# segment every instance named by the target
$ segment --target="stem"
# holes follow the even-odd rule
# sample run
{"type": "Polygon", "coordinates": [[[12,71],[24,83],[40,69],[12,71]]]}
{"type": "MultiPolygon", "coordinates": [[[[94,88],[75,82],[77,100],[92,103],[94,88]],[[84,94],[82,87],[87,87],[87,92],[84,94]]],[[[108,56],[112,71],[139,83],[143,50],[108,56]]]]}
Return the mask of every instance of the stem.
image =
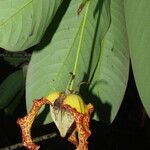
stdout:
{"type": "MultiPolygon", "coordinates": [[[[82,26],[81,30],[80,37],[77,50],[75,62],[73,71],[73,75],[75,75],[77,70],[78,63],[80,51],[81,50],[81,46],[83,38],[83,35],[84,31],[87,18],[87,15],[90,2],[87,4],[87,5],[85,14],[82,22],[82,26]]],[[[75,79],[71,79],[70,81],[69,90],[73,90],[74,80],[75,79]]]]}

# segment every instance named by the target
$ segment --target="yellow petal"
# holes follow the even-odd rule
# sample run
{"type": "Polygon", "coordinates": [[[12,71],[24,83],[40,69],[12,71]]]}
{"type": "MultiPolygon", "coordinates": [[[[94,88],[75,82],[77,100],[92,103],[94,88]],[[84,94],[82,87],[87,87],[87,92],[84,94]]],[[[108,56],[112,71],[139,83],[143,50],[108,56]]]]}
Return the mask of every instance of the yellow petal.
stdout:
{"type": "Polygon", "coordinates": [[[44,97],[51,102],[53,105],[54,103],[57,98],[58,99],[61,93],[59,92],[52,92],[54,93],[50,93],[47,97],[44,97]]]}
{"type": "Polygon", "coordinates": [[[73,108],[75,108],[78,112],[83,113],[83,114],[87,112],[87,106],[84,102],[82,98],[78,95],[74,94],[70,94],[68,95],[67,95],[65,99],[63,104],[65,105],[66,104],[73,108]]]}

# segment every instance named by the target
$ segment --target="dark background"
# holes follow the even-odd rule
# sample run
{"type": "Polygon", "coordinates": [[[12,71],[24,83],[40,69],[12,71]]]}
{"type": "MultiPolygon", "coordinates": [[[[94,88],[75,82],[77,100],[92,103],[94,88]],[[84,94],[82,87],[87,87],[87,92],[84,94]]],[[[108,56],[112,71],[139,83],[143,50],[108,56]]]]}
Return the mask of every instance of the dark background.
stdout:
{"type": "MultiPolygon", "coordinates": [[[[131,66],[130,67],[129,80],[125,95],[122,104],[118,113],[115,119],[111,125],[107,125],[103,122],[97,122],[93,120],[90,125],[91,126],[92,134],[89,140],[89,150],[150,150],[150,120],[145,111],[140,100],[135,83],[131,66]]],[[[0,110],[0,150],[7,150],[12,149],[8,146],[16,144],[21,142],[21,133],[20,129],[16,124],[17,118],[22,117],[26,115],[25,98],[25,93],[21,98],[20,102],[12,115],[7,115],[4,110],[0,110]]],[[[55,137],[48,140],[44,140],[38,143],[41,147],[42,150],[75,150],[75,147],[65,139],[61,138],[58,133],[55,137]]],[[[4,61],[4,55],[1,54],[5,53],[4,50],[0,50],[0,83],[9,75],[13,72],[20,69],[21,63],[14,66],[10,65],[8,62],[4,61]]],[[[33,138],[58,131],[53,123],[43,126],[33,127],[32,134],[33,138]]],[[[51,32],[50,34],[53,35],[58,26],[59,23],[66,9],[69,4],[70,0],[66,0],[56,15],[57,21],[54,20],[49,28],[51,32]],[[55,29],[51,30],[51,26],[55,26],[55,29]]],[[[31,50],[25,52],[30,56],[31,50]]],[[[22,147],[20,147],[15,149],[26,149],[22,147]]],[[[46,43],[52,39],[47,39],[46,43]]],[[[27,63],[26,60],[22,63],[27,63]]],[[[51,35],[47,37],[52,37],[51,35]]]]}
{"type": "MultiPolygon", "coordinates": [[[[91,125],[92,134],[89,140],[89,150],[128,150],[132,149],[141,150],[150,150],[150,120],[145,111],[140,100],[135,83],[131,65],[130,67],[129,80],[125,95],[122,104],[118,113],[115,119],[111,125],[106,125],[105,123],[92,120],[91,125]]],[[[13,149],[8,146],[16,144],[21,142],[21,133],[20,129],[16,124],[17,117],[18,118],[26,115],[25,98],[23,94],[22,98],[13,115],[7,115],[4,110],[0,110],[0,150],[13,149]]],[[[47,140],[43,140],[37,144],[41,145],[41,149],[46,150],[46,149],[51,150],[74,150],[75,148],[71,143],[67,142],[67,140],[60,137],[54,124],[53,123],[43,126],[33,127],[32,132],[32,137],[38,137],[50,133],[57,132],[58,134],[54,137],[47,140]]],[[[19,65],[13,66],[8,63],[9,62],[4,61],[3,57],[0,57],[0,83],[11,73],[19,69],[19,65]]],[[[22,147],[20,147],[15,149],[26,149],[22,147]]],[[[4,50],[0,50],[1,54],[4,50]]]]}

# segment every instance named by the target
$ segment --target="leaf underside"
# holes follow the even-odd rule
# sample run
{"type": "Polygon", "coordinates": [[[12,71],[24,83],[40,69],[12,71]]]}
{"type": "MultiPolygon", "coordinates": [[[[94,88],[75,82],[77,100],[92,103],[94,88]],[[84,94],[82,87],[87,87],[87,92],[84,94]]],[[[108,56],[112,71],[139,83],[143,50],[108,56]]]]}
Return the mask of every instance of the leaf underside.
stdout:
{"type": "Polygon", "coordinates": [[[92,93],[97,97],[93,100],[95,104],[97,112],[95,116],[95,118],[103,121],[107,123],[109,123],[113,121],[117,113],[121,103],[122,102],[126,87],[128,78],[129,64],[128,40],[126,30],[125,20],[124,13],[124,5],[122,0],[118,0],[114,1],[112,0],[110,5],[111,11],[111,23],[110,27],[103,40],[101,44],[101,52],[99,62],[97,67],[95,73],[94,77],[92,81],[91,88],[92,93]],[[95,100],[98,99],[97,101],[95,100]]]}
{"type": "MultiPolygon", "coordinates": [[[[37,51],[34,51],[33,55],[30,62],[27,77],[26,89],[27,107],[29,111],[31,107],[33,99],[42,97],[46,95],[50,92],[57,91],[65,91],[69,80],[69,73],[74,71],[75,75],[75,81],[74,79],[73,89],[76,90],[78,85],[83,79],[86,74],[90,79],[92,75],[98,61],[100,53],[100,40],[102,40],[109,26],[109,22],[105,21],[104,17],[109,17],[109,15],[105,9],[101,9],[103,3],[98,0],[92,0],[87,2],[84,8],[78,16],[77,11],[82,1],[83,0],[72,0],[68,8],[59,25],[59,26],[50,43],[41,50],[37,51]],[[78,52],[78,60],[77,57],[77,50],[78,52]],[[101,15],[104,13],[106,16],[101,15]]],[[[52,121],[49,114],[44,123],[48,123],[52,121]]],[[[42,113],[38,116],[42,115],[42,113]]]]}
{"type": "Polygon", "coordinates": [[[129,40],[129,44],[131,59],[132,66],[135,79],[138,91],[141,98],[143,104],[149,116],[150,116],[150,76],[149,78],[150,72],[150,66],[149,68],[150,62],[150,20],[150,1],[148,0],[141,0],[143,1],[138,0],[134,0],[130,1],[131,0],[126,0],[125,2],[124,0],[125,10],[125,14],[127,27],[129,40]]]}
{"type": "Polygon", "coordinates": [[[12,51],[21,51],[31,47],[32,46],[38,43],[41,39],[45,31],[52,19],[58,7],[61,3],[62,0],[10,0],[1,0],[0,3],[0,47],[7,50],[12,51]]]}

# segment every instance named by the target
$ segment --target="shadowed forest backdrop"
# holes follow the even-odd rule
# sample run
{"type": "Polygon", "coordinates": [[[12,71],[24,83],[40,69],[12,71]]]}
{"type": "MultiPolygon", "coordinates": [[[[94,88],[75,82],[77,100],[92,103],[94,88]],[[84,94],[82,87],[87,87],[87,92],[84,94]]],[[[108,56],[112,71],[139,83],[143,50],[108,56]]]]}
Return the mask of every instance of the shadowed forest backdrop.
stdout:
{"type": "MultiPolygon", "coordinates": [[[[65,91],[70,79],[69,72],[73,73],[75,77],[69,89],[78,91],[86,103],[90,102],[95,106],[95,111],[90,126],[92,134],[89,140],[89,150],[96,150],[100,149],[109,150],[125,150],[134,149],[145,150],[150,149],[150,121],[149,117],[150,113],[150,80],[149,76],[150,72],[150,45],[149,41],[150,37],[149,23],[150,15],[150,0],[100,0],[55,0],[51,1],[47,0],[6,0],[0,2],[0,100],[0,150],[11,149],[24,149],[21,143],[21,130],[16,124],[16,119],[26,115],[32,107],[33,99],[45,96],[50,92],[59,91],[65,91]],[[78,85],[83,82],[88,84],[78,85]]],[[[76,148],[65,139],[61,138],[49,114],[49,107],[46,105],[40,112],[33,125],[32,132],[33,138],[41,145],[41,149],[47,149],[58,150],[62,149],[69,150],[76,148]]]]}

